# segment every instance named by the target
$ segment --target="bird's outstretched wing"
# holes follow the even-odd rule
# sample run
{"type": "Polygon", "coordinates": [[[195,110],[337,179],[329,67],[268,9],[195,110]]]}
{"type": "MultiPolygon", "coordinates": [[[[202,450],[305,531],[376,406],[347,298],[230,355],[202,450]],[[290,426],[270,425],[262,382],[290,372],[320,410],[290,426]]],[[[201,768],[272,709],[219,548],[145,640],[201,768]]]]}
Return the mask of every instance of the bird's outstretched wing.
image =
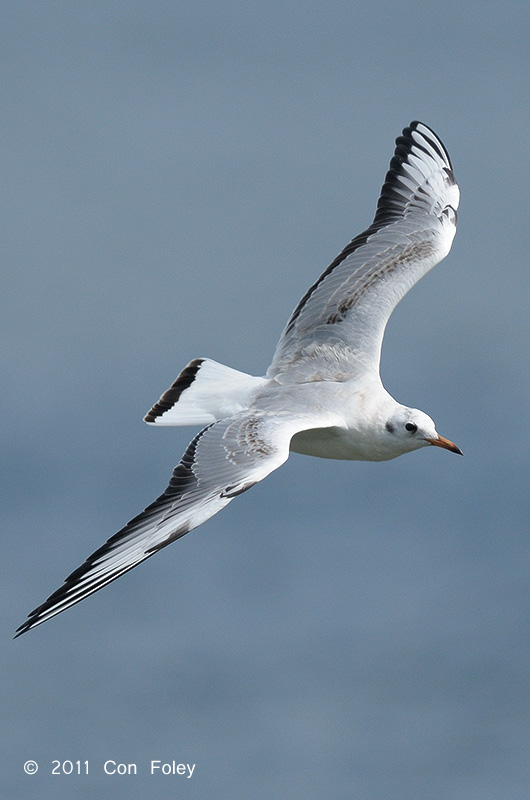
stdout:
{"type": "Polygon", "coordinates": [[[206,427],[195,436],[175,469],[165,492],[96,551],[77,569],[67,577],[63,585],[41,605],[29,614],[28,619],[17,631],[17,636],[40,624],[90,595],[205,521],[224,507],[235,497],[248,489],[282,464],[288,457],[290,440],[293,434],[308,424],[301,419],[291,418],[285,415],[249,415],[223,419],[206,427]]]}
{"type": "Polygon", "coordinates": [[[449,252],[455,233],[459,192],[448,153],[439,138],[425,125],[417,121],[411,123],[396,141],[396,148],[380,196],[374,220],[369,228],[351,241],[307,292],[296,307],[283,332],[267,375],[283,383],[299,383],[314,380],[343,380],[370,372],[378,372],[381,346],[386,324],[393,309],[411,287],[449,252]]]}

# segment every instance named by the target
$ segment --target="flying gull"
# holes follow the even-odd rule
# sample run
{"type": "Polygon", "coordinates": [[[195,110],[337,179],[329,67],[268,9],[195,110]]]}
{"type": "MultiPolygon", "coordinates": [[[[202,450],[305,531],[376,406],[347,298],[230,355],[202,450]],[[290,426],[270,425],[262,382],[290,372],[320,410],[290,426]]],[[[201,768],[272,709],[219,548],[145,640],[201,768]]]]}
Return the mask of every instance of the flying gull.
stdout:
{"type": "Polygon", "coordinates": [[[383,387],[379,373],[380,353],[385,327],[392,310],[414,284],[448,254],[455,234],[459,193],[448,152],[434,131],[415,120],[399,136],[371,226],[349,243],[299,301],[285,327],[265,377],[254,377],[203,357],[190,362],[144,418],[149,425],[203,425],[186,450],[163,494],[91,555],[17,630],[18,636],[77,603],[201,524],[286,461],[291,451],[323,458],[382,461],[432,444],[460,454],[458,446],[438,434],[431,418],[421,411],[398,404],[383,387]]]}

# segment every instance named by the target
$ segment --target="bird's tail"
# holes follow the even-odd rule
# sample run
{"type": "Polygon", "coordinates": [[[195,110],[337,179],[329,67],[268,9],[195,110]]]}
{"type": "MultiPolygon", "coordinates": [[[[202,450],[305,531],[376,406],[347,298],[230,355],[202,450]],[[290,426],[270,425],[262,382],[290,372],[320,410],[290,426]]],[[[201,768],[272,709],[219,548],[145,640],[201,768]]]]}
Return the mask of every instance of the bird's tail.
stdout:
{"type": "Polygon", "coordinates": [[[184,368],[171,386],[159,399],[144,418],[145,422],[155,425],[205,425],[240,412],[247,408],[251,397],[261,385],[268,381],[264,378],[258,378],[228,367],[210,359],[199,358],[193,360],[184,368]]]}

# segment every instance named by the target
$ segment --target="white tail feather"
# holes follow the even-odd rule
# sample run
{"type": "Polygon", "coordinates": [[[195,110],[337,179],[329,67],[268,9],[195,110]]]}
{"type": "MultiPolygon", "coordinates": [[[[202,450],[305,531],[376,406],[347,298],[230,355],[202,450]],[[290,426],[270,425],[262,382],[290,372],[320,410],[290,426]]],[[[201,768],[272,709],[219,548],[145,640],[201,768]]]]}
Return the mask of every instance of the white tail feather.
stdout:
{"type": "Polygon", "coordinates": [[[238,413],[249,407],[250,399],[259,387],[268,381],[264,378],[254,377],[209,359],[195,359],[181,372],[173,384],[161,397],[144,418],[147,423],[155,425],[205,425],[238,413]]]}

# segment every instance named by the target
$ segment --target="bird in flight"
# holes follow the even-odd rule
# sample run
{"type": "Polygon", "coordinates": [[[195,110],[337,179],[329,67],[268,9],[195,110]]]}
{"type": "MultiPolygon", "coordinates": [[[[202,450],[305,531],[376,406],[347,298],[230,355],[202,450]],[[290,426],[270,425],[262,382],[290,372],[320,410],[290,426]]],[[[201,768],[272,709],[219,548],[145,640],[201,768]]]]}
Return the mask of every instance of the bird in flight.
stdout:
{"type": "Polygon", "coordinates": [[[379,375],[380,353],[385,327],[392,310],[414,284],[448,254],[455,234],[459,193],[448,152],[436,134],[422,122],[414,121],[399,135],[371,225],[348,244],[303,296],[286,324],[265,377],[254,377],[203,357],[190,362],[144,418],[149,425],[201,425],[175,469],[164,493],[87,558],[44,603],[37,607],[17,630],[17,636],[40,624],[93,593],[200,525],[286,461],[290,451],[324,458],[381,461],[433,444],[461,455],[460,448],[438,434],[431,418],[421,411],[398,404],[384,388],[379,375]]]}

